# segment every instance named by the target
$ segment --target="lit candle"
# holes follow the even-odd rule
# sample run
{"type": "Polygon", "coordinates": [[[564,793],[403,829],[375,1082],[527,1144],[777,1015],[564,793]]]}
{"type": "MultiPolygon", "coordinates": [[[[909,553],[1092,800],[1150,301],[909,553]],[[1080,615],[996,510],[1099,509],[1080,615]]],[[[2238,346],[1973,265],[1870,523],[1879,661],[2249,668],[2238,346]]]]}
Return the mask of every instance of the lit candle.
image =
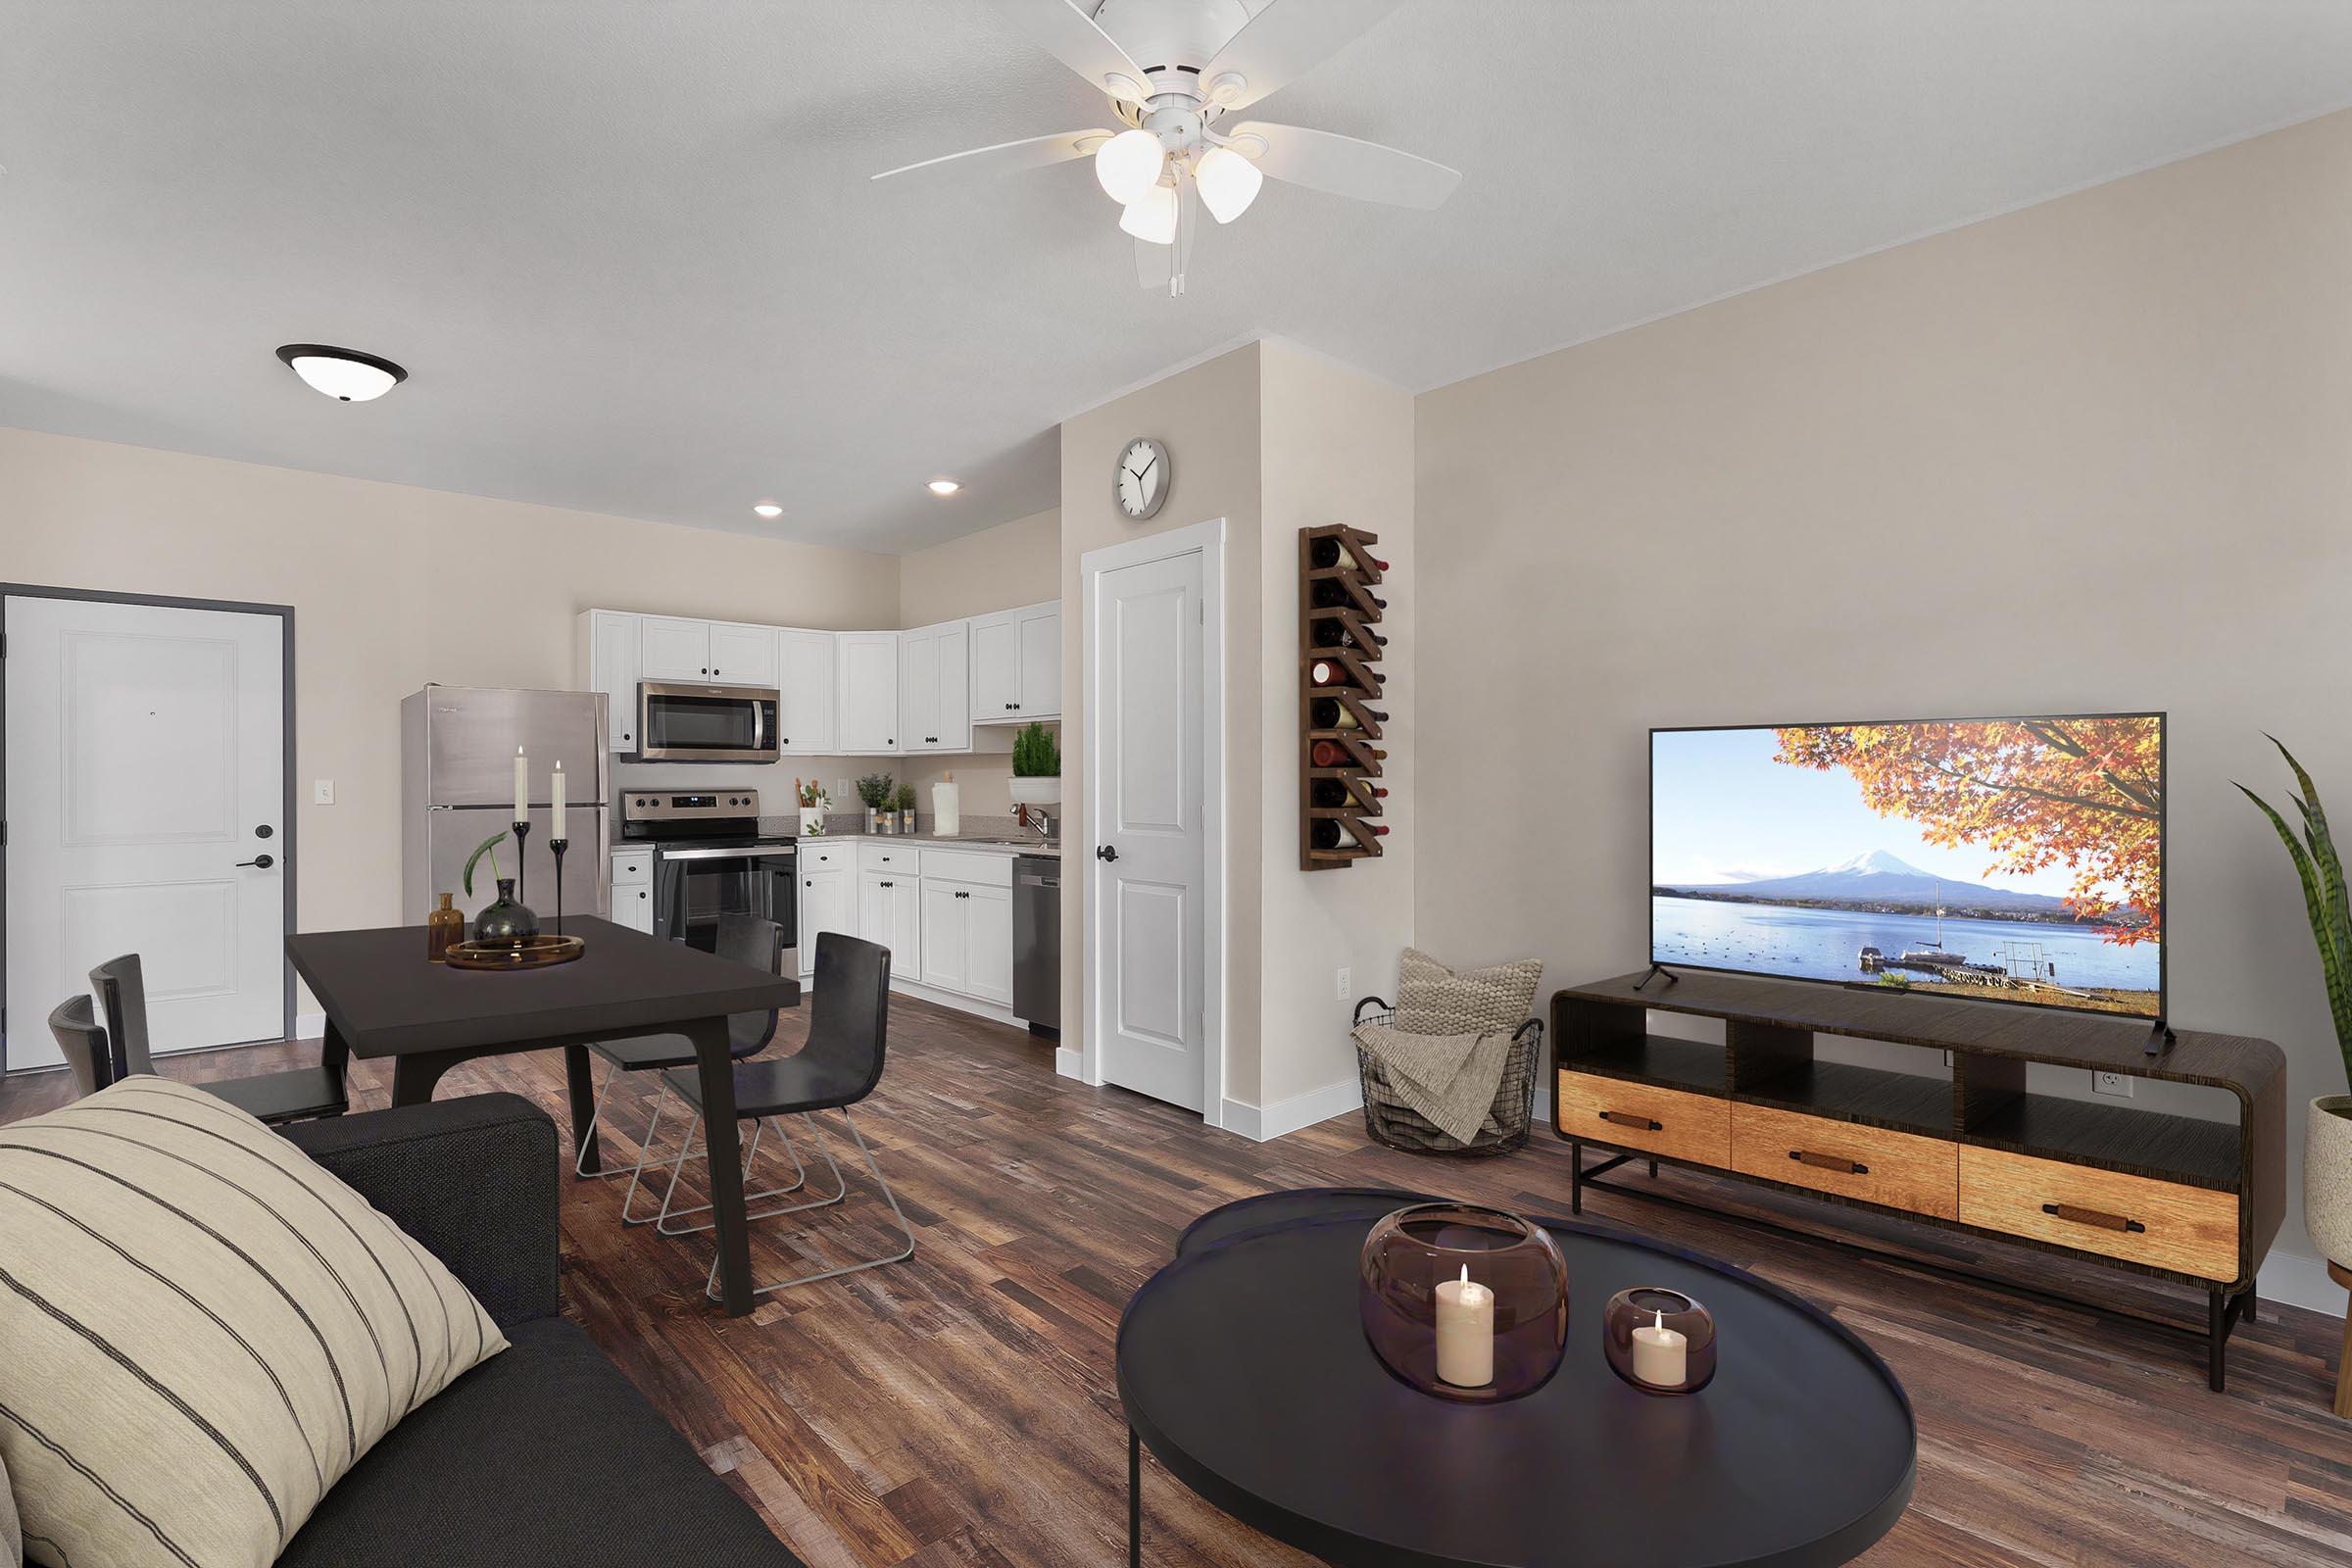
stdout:
{"type": "Polygon", "coordinates": [[[522,748],[518,745],[514,765],[514,808],[513,821],[527,822],[528,792],[527,787],[527,761],[522,748]]]}
{"type": "Polygon", "coordinates": [[[563,763],[559,759],[552,777],[552,804],[551,840],[564,840],[565,836],[565,778],[563,768],[563,763]]]}
{"type": "Polygon", "coordinates": [[[1466,1263],[1458,1280],[1440,1283],[1435,1292],[1436,1372],[1441,1381],[1458,1387],[1473,1388],[1489,1386],[1494,1380],[1494,1309],[1492,1290],[1469,1280],[1466,1263]]]}
{"type": "Polygon", "coordinates": [[[1637,1379],[1653,1387],[1680,1388],[1687,1380],[1687,1336],[1663,1325],[1663,1311],[1658,1310],[1653,1325],[1640,1326],[1633,1331],[1633,1372],[1637,1379]]]}

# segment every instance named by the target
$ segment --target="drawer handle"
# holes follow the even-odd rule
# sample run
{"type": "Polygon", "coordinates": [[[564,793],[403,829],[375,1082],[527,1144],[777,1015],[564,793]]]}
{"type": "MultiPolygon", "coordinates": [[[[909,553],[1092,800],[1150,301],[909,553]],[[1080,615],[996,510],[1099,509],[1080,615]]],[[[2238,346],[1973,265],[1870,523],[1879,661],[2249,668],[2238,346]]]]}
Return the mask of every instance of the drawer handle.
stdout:
{"type": "Polygon", "coordinates": [[[2060,1203],[2046,1203],[2040,1206],[2043,1212],[2067,1221],[2125,1233],[2144,1233],[2146,1228],[2143,1223],[2121,1215],[2060,1203]]]}
{"type": "Polygon", "coordinates": [[[1847,1174],[1860,1175],[1869,1173],[1868,1165],[1843,1157],[1810,1152],[1791,1150],[1788,1155],[1790,1159],[1811,1167],[1847,1174]]]}
{"type": "Polygon", "coordinates": [[[1604,1109],[1597,1112],[1600,1119],[1611,1123],[1654,1132],[1662,1130],[1662,1123],[1647,1117],[1604,1109]]]}

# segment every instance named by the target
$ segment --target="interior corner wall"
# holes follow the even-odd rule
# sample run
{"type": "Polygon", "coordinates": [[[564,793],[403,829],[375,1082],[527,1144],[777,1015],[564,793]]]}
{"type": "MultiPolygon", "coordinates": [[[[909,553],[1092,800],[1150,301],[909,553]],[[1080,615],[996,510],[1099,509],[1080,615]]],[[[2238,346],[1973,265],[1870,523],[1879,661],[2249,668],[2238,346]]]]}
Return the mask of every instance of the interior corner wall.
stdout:
{"type": "Polygon", "coordinates": [[[1280,340],[1261,344],[1263,644],[1266,655],[1258,670],[1263,709],[1261,1062],[1255,1095],[1263,1134],[1274,1136],[1361,1103],[1357,1063],[1348,1033],[1353,1001],[1366,993],[1392,995],[1398,954],[1414,937],[1416,710],[1414,678],[1416,579],[1413,396],[1401,389],[1280,340]],[[1384,855],[1334,870],[1304,871],[1298,858],[1302,751],[1299,741],[1298,530],[1343,521],[1379,535],[1379,556],[1389,564],[1382,632],[1390,638],[1378,667],[1390,678],[1376,707],[1387,713],[1381,744],[1387,752],[1384,855]],[[1344,997],[1334,980],[1343,968],[1351,975],[1344,997]]]}
{"type": "MultiPolygon", "coordinates": [[[[1224,814],[1227,842],[1223,864],[1228,955],[1223,980],[1224,1066],[1227,1099],[1259,1076],[1260,913],[1260,718],[1257,683],[1238,674],[1257,669],[1261,655],[1259,345],[1252,342],[1070,418],[1061,425],[1060,593],[1063,603],[1063,842],[1081,853],[1095,841],[1085,810],[1081,563],[1086,553],[1127,540],[1221,517],[1225,520],[1224,598],[1224,814]],[[1169,449],[1174,480],[1160,513],[1147,523],[1132,522],[1115,507],[1110,483],[1117,455],[1138,435],[1158,438],[1169,449]]],[[[1082,870],[1065,881],[1062,908],[1062,1050],[1080,1050],[1088,1022],[1081,1011],[1087,872],[1082,870]]]]}
{"type": "MultiPolygon", "coordinates": [[[[2299,1219],[2304,1103],[2345,1085],[2299,891],[2280,845],[2231,781],[2281,797],[2292,784],[2262,733],[2281,735],[2339,805],[2352,798],[2352,674],[2342,633],[2352,575],[2352,115],[2337,115],[1429,392],[1417,400],[1417,514],[1446,545],[1422,555],[1417,929],[1439,952],[1541,956],[1552,985],[1638,968],[1646,956],[1646,729],[1652,725],[2035,711],[2170,710],[2167,942],[2174,1023],[2275,1039],[2289,1057],[2288,1216],[2263,1279],[2267,1295],[2320,1278],[2299,1219]]],[[[2340,1311],[2340,1290],[2305,1301],[2340,1311]]]]}

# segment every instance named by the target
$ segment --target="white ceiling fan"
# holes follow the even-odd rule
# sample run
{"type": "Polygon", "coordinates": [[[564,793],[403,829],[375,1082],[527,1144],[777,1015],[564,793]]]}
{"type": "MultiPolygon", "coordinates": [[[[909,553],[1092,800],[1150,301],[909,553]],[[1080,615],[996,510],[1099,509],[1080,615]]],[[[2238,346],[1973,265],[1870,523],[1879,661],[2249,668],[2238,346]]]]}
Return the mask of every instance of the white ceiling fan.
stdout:
{"type": "Polygon", "coordinates": [[[1224,224],[1250,208],[1265,175],[1340,196],[1422,209],[1441,206],[1461,178],[1458,172],[1409,153],[1331,132],[1229,116],[1286,85],[1396,9],[1402,0],[995,0],[997,7],[1034,41],[1106,95],[1122,129],[1081,129],[973,149],[884,172],[872,179],[955,172],[1005,173],[1092,157],[1101,187],[1124,209],[1119,227],[1135,237],[1139,281],[1180,295],[1200,208],[1224,224]]]}

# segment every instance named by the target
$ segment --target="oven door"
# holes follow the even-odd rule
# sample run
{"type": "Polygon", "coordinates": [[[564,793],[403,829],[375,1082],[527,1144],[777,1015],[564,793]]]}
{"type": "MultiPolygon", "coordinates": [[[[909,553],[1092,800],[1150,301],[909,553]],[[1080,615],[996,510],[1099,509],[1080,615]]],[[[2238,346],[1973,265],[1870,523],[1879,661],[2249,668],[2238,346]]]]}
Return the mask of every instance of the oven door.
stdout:
{"type": "Polygon", "coordinates": [[[778,733],[779,695],[775,689],[644,681],[639,687],[639,756],[646,760],[723,762],[771,762],[779,760],[778,733]]]}
{"type": "MultiPolygon", "coordinates": [[[[777,920],[773,885],[780,876],[785,889],[791,888],[795,850],[788,846],[662,848],[656,857],[655,935],[707,952],[715,952],[719,916],[734,912],[777,920]]],[[[782,918],[787,948],[793,945],[794,905],[787,898],[782,918]]]]}

